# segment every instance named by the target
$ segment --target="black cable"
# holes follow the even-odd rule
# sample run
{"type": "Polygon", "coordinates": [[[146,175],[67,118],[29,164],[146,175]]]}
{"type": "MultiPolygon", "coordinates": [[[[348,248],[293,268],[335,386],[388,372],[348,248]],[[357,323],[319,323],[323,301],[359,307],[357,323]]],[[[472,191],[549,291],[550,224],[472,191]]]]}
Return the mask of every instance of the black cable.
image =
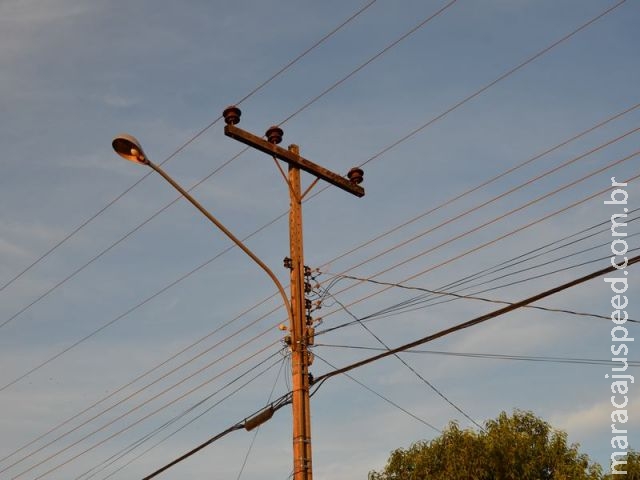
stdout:
{"type": "Polygon", "coordinates": [[[357,73],[365,67],[396,46],[452,6],[458,0],[450,0],[448,3],[413,27],[383,49],[353,70],[346,76],[336,82],[291,114],[278,124],[280,126],[301,112],[309,106],[357,73]]]}
{"type": "MultiPolygon", "coordinates": [[[[568,255],[564,255],[560,257],[553,258],[544,262],[518,270],[507,273],[503,273],[499,276],[482,282],[473,284],[464,289],[468,289],[494,282],[501,279],[533,270],[568,259],[575,256],[597,249],[610,244],[610,240],[604,243],[573,252],[568,255]]],[[[640,232],[626,236],[630,238],[640,235],[640,232]]],[[[609,257],[601,257],[595,260],[598,261],[606,259],[609,257]]]]}
{"type": "MultiPolygon", "coordinates": [[[[5,467],[0,470],[0,474],[38,453],[47,447],[59,441],[85,425],[106,413],[150,387],[202,355],[209,351],[205,350],[190,360],[176,367],[148,384],[137,390],[86,420],[82,421],[80,424],[65,432],[5,467]]],[[[166,388],[161,391],[137,406],[132,408],[107,424],[73,444],[58,452],[54,456],[70,448],[85,439],[137,410],[162,395],[168,392],[221,361],[239,350],[240,348],[245,346],[266,334],[270,330],[266,330],[250,339],[244,343],[201,367],[197,370],[182,378],[171,386],[166,388]]],[[[218,343],[216,346],[222,343],[231,337],[226,337],[228,338],[218,343]]],[[[262,351],[270,346],[270,345],[257,352],[262,351]]],[[[48,456],[47,460],[53,458],[48,456]]],[[[209,380],[205,384],[213,381],[209,380]]]]}
{"type": "MultiPolygon", "coordinates": [[[[579,267],[609,259],[609,257],[602,257],[558,269],[538,275],[488,288],[481,290],[477,290],[468,295],[474,295],[512,286],[579,267]]],[[[410,310],[403,310],[407,312],[418,310],[430,306],[438,305],[452,301],[451,299],[444,300],[437,302],[433,301],[446,295],[442,294],[438,294],[420,295],[406,301],[401,305],[397,306],[427,304],[410,310]]],[[[512,275],[536,269],[551,263],[555,263],[555,259],[547,262],[502,275],[498,277],[477,283],[472,284],[465,287],[450,291],[446,294],[456,294],[462,291],[467,291],[472,288],[492,283],[496,281],[512,275]]],[[[439,288],[441,290],[452,285],[462,285],[469,282],[476,274],[465,277],[465,281],[459,280],[439,288]]],[[[594,248],[592,248],[573,253],[563,256],[564,260],[594,248]]],[[[629,236],[630,238],[639,234],[633,234],[629,236]]],[[[487,275],[481,275],[474,278],[479,278],[487,275]]],[[[639,249],[633,249],[630,251],[636,251],[639,249]]]]}
{"type": "MultiPolygon", "coordinates": [[[[154,477],[189,457],[228,434],[234,431],[244,428],[247,420],[253,416],[253,415],[247,417],[243,420],[214,436],[205,442],[201,444],[164,466],[145,477],[141,480],[149,480],[154,477]]],[[[291,392],[284,395],[264,408],[256,411],[254,415],[261,412],[267,408],[271,408],[274,412],[285,406],[291,402],[291,392]]]]}
{"type": "Polygon", "coordinates": [[[222,438],[228,434],[234,431],[239,430],[243,428],[243,423],[239,423],[232,426],[220,433],[210,438],[210,439],[184,454],[166,465],[155,471],[151,474],[143,478],[143,480],[148,480],[155,477],[161,473],[191,456],[209,445],[222,438]]]}

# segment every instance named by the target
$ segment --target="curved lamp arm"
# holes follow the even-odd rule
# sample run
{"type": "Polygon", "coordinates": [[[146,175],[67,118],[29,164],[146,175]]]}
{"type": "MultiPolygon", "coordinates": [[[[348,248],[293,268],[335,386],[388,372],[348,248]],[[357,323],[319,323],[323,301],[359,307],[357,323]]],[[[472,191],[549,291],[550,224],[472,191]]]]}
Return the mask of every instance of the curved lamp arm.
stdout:
{"type": "Polygon", "coordinates": [[[123,134],[118,136],[113,140],[112,145],[114,149],[119,155],[127,160],[137,163],[149,166],[159,174],[193,205],[246,254],[267,273],[276,286],[281,296],[289,317],[290,321],[292,317],[292,311],[290,302],[282,285],[270,268],[261,260],[239,239],[233,234],[183,188],[177,183],[160,167],[152,162],[147,158],[138,140],[129,135],[123,134]]]}

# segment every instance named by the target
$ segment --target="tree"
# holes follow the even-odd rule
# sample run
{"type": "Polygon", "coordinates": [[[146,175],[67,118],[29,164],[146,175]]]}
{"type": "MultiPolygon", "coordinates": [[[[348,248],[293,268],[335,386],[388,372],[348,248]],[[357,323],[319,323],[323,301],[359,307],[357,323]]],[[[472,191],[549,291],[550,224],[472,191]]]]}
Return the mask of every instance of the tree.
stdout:
{"type": "MultiPolygon", "coordinates": [[[[626,471],[626,475],[617,474],[615,475],[611,473],[602,478],[605,480],[640,480],[640,453],[635,451],[629,451],[626,456],[627,464],[618,465],[616,469],[619,471],[626,471]]],[[[623,460],[619,458],[618,460],[623,460]]]]}
{"type": "MultiPolygon", "coordinates": [[[[566,433],[552,429],[550,425],[529,412],[516,411],[510,416],[503,412],[494,420],[486,422],[484,431],[461,430],[456,423],[451,423],[440,436],[430,441],[416,442],[407,449],[398,449],[392,452],[387,464],[381,472],[370,472],[368,480],[599,480],[603,479],[601,466],[591,462],[588,456],[579,452],[577,445],[568,445],[566,433]]],[[[623,480],[632,480],[630,476],[623,480]]]]}

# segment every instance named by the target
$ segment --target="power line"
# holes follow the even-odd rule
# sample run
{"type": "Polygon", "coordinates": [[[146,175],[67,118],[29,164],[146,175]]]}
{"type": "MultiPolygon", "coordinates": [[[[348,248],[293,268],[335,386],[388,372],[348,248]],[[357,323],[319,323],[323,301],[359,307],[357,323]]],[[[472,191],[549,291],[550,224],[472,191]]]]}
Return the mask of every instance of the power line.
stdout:
{"type": "MultiPolygon", "coordinates": [[[[256,429],[246,453],[244,458],[240,469],[236,478],[236,480],[240,480],[246,466],[249,457],[251,453],[256,440],[258,434],[260,430],[260,425],[256,429]]],[[[272,388],[268,397],[267,404],[271,402],[273,395],[285,362],[286,362],[287,358],[283,357],[282,363],[280,364],[280,368],[277,375],[272,388]]]]}
{"type": "MultiPolygon", "coordinates": [[[[181,456],[145,477],[141,480],[149,480],[189,457],[223,437],[232,432],[243,428],[247,429],[247,422],[252,418],[254,418],[263,412],[270,411],[271,415],[281,408],[287,405],[291,402],[291,391],[255,413],[225,430],[181,456]]],[[[382,395],[351,376],[346,375],[352,380],[392,405],[410,416],[416,420],[433,429],[438,433],[440,430],[410,412],[382,395]]],[[[316,381],[317,386],[312,395],[317,392],[323,381],[316,381]]],[[[330,365],[324,358],[318,357],[324,362],[330,365]]]]}
{"type": "Polygon", "coordinates": [[[627,114],[640,107],[640,102],[601,121],[595,125],[549,148],[487,180],[463,192],[440,204],[425,211],[363,243],[339,255],[323,265],[324,268],[329,263],[334,262],[359,250],[389,235],[394,232],[419,220],[471,194],[480,189],[489,185],[515,171],[559,149],[605,125],[627,114]]]}
{"type": "MultiPolygon", "coordinates": [[[[441,430],[434,426],[430,423],[419,417],[415,414],[409,411],[395,402],[386,397],[349,374],[345,373],[344,375],[355,383],[359,385],[363,388],[372,393],[397,409],[401,411],[409,416],[414,419],[438,433],[442,433],[441,430]]],[[[336,367],[328,361],[319,355],[314,353],[315,356],[326,364],[335,369],[336,367]]]]}
{"type": "MultiPolygon", "coordinates": [[[[451,400],[437,387],[423,376],[401,357],[397,353],[393,356],[398,360],[421,381],[446,402],[457,411],[470,421],[470,422],[481,430],[484,430],[482,426],[478,423],[460,407],[451,400]]],[[[380,344],[386,349],[390,350],[389,346],[345,306],[342,302],[332,295],[329,294],[342,308],[346,313],[350,316],[376,340],[380,344]]]]}
{"type": "MultiPolygon", "coordinates": [[[[94,476],[136,449],[168,427],[207,402],[209,400],[226,388],[250,373],[273,357],[281,354],[281,352],[276,352],[223,386],[214,393],[210,394],[164,424],[143,437],[139,439],[104,461],[96,467],[78,476],[75,480],[79,480],[86,475],[99,467],[99,470],[87,477],[86,480],[94,476]]],[[[133,458],[102,479],[105,480],[123,469],[182,430],[243,389],[251,383],[262,376],[278,364],[282,365],[286,358],[284,357],[272,363],[248,380],[181,426],[144,451],[133,458]]]]}
{"type": "MultiPolygon", "coordinates": [[[[15,461],[0,471],[1,473],[29,458],[49,446],[62,439],[101,416],[134,397],[146,389],[156,384],[181,368],[207,353],[214,348],[220,345],[253,324],[249,324],[239,331],[227,337],[208,349],[204,351],[187,361],[167,372],[153,381],[135,391],[124,398],[116,402],[70,429],[28,454],[15,461]]],[[[183,377],[180,381],[165,389],[147,400],[133,409],[129,410],[124,416],[128,415],[158,397],[182,384],[238,351],[250,343],[269,333],[272,329],[268,328],[225,354],[218,357],[187,376],[183,377]]],[[[79,413],[72,418],[79,417],[79,413]]],[[[67,424],[69,420],[62,423],[67,424]]],[[[45,437],[42,434],[39,438],[45,437]]],[[[83,413],[89,409],[84,409],[83,413]]],[[[123,417],[118,417],[118,420],[123,417]]]]}
{"type": "MultiPolygon", "coordinates": [[[[478,353],[425,350],[419,350],[411,349],[403,352],[409,354],[423,354],[473,358],[478,358],[498,360],[537,362],[549,363],[568,364],[601,365],[609,366],[618,365],[610,360],[568,357],[538,356],[509,355],[503,354],[478,353]]],[[[388,351],[382,348],[353,345],[328,344],[316,343],[315,347],[322,347],[359,350],[376,351],[388,351]]],[[[640,361],[628,361],[629,367],[640,367],[640,361]]]]}
{"type": "MultiPolygon", "coordinates": [[[[610,256],[604,256],[594,259],[585,261],[560,268],[522,279],[516,280],[480,290],[476,290],[466,296],[473,296],[491,291],[513,286],[573,269],[600,262],[610,259],[610,256]]],[[[432,301],[442,297],[442,295],[435,296],[431,295],[423,298],[417,297],[411,303],[425,303],[430,302],[425,306],[433,306],[454,301],[451,299],[443,300],[436,302],[432,301]]],[[[500,279],[513,274],[517,272],[512,272],[501,277],[473,284],[456,291],[468,290],[480,286],[495,282],[500,279]]],[[[592,314],[583,314],[586,316],[591,316],[597,318],[601,318],[604,316],[592,314]]],[[[521,270],[526,271],[543,266],[537,265],[528,269],[521,270]]],[[[637,252],[640,248],[630,249],[629,253],[637,252]]],[[[558,310],[562,313],[568,313],[577,314],[577,312],[562,311],[558,310]]],[[[640,321],[631,319],[629,320],[632,323],[637,323],[640,321]]],[[[545,265],[554,262],[546,262],[542,265],[545,265]]],[[[543,309],[543,307],[538,307],[538,309],[543,309]]]]}
{"type": "MultiPolygon", "coordinates": [[[[381,151],[376,154],[363,163],[367,163],[380,156],[384,153],[428,126],[434,123],[462,105],[521,68],[563,42],[622,4],[624,0],[609,9],[560,39],[499,77],[488,85],[478,90],[473,94],[459,102],[449,109],[431,120],[407,136],[381,151]]],[[[130,312],[128,312],[104,325],[90,334],[77,341],[62,351],[46,360],[20,377],[0,388],[0,391],[22,379],[49,363],[92,336],[111,325],[130,312]]],[[[231,246],[220,254],[197,267],[170,284],[166,288],[150,297],[135,307],[130,311],[137,309],[142,304],[154,298],[181,281],[210,263],[219,256],[234,248],[235,247],[231,246]]],[[[253,236],[285,216],[285,212],[261,227],[243,239],[243,241],[253,236]]],[[[638,107],[638,104],[602,122],[591,128],[594,129],[638,107]]],[[[567,143],[591,131],[591,129],[568,140],[567,143]]],[[[313,198],[325,189],[322,189],[308,199],[313,198]]]]}
{"type": "MultiPolygon", "coordinates": [[[[508,237],[566,211],[604,193],[609,191],[609,187],[604,189],[546,215],[479,245],[419,272],[401,281],[403,283],[416,278],[434,270],[498,242],[508,237]]],[[[375,278],[400,266],[406,264],[443,246],[478,230],[534,203],[580,181],[577,180],[534,200],[529,202],[523,206],[514,209],[470,230],[455,236],[396,264],[370,276],[367,278],[375,278]]],[[[388,286],[383,289],[352,302],[348,306],[361,302],[385,291],[393,287],[388,286]]],[[[357,284],[341,289],[338,293],[342,293],[352,288],[357,284]]],[[[639,177],[640,174],[639,174],[624,181],[629,182],[639,177]]],[[[337,311],[335,310],[325,315],[325,317],[337,311]]],[[[628,157],[621,160],[628,160],[628,157]]]]}
{"type": "Polygon", "coordinates": [[[189,457],[223,437],[232,432],[246,427],[247,421],[263,412],[270,410],[272,414],[283,407],[291,403],[291,391],[270,404],[266,407],[257,411],[253,416],[248,417],[232,426],[191,450],[149,475],[144,477],[142,480],[149,480],[154,477],[189,457]]]}
{"type": "MultiPolygon", "coordinates": [[[[576,244],[580,242],[609,231],[608,227],[561,245],[555,246],[563,241],[567,240],[606,224],[611,224],[608,220],[582,230],[549,243],[507,260],[501,262],[496,265],[489,267],[450,283],[440,288],[445,288],[456,287],[477,279],[502,271],[520,264],[525,263],[548,254],[576,244]],[[548,247],[555,247],[550,249],[548,247]]],[[[520,270],[520,272],[534,269],[546,264],[547,262],[520,270]]],[[[563,258],[567,259],[579,253],[583,253],[586,250],[565,255],[563,258]]],[[[640,216],[626,221],[630,223],[637,220],[640,216]]],[[[629,213],[634,213],[640,209],[640,207],[633,210],[629,213]]],[[[494,279],[486,282],[487,283],[494,281],[494,279]]],[[[504,275],[512,275],[510,273],[504,275]]],[[[635,236],[636,234],[630,235],[635,236]]]]}
{"type": "MultiPolygon", "coordinates": [[[[24,269],[0,287],[0,292],[2,291],[21,277],[65,243],[86,226],[112,206],[149,176],[153,172],[148,172],[138,180],[97,212],[82,223],[24,269]]],[[[374,4],[378,0],[371,0],[339,25],[333,29],[267,79],[261,83],[247,94],[236,102],[237,106],[241,104],[266,86],[316,48],[356,18],[374,4]]],[[[172,159],[216,124],[223,117],[219,116],[193,135],[165,159],[158,164],[163,165],[172,159]]]]}
{"type": "Polygon", "coordinates": [[[543,49],[511,69],[501,75],[494,80],[460,101],[453,106],[434,118],[420,126],[368,159],[359,166],[363,166],[389,151],[405,141],[466,103],[479,95],[504,79],[510,76],[557,46],[564,42],[622,5],[627,0],[622,0],[601,13],[543,49]]]}
{"type": "Polygon", "coordinates": [[[301,107],[284,119],[284,120],[278,124],[281,125],[300,113],[309,106],[353,76],[365,67],[389,51],[435,18],[443,13],[457,2],[457,0],[450,0],[449,2],[434,13],[430,15],[390,44],[356,68],[347,75],[333,84],[318,95],[310,100],[301,107]]]}
{"type": "MultiPolygon", "coordinates": [[[[346,366],[341,368],[335,369],[312,380],[312,384],[322,385],[326,380],[339,374],[344,374],[354,369],[387,357],[396,353],[403,352],[447,335],[470,327],[505,314],[522,307],[523,306],[537,301],[562,291],[616,270],[614,267],[608,267],[563,284],[530,297],[513,304],[446,329],[406,344],[346,366]]],[[[640,255],[630,259],[627,265],[628,267],[640,261],[640,255]]],[[[142,480],[147,480],[164,470],[160,470],[149,476],[142,480]]],[[[198,450],[207,446],[203,444],[198,450]]],[[[169,465],[175,465],[176,461],[169,465]]],[[[187,457],[182,456],[180,460],[187,457]]]]}
{"type": "MultiPolygon", "coordinates": [[[[441,296],[451,296],[457,299],[464,299],[481,301],[494,304],[512,305],[514,303],[506,301],[493,299],[471,295],[463,295],[446,291],[426,289],[422,287],[410,286],[399,283],[382,281],[346,275],[340,275],[344,278],[381,285],[397,287],[402,289],[420,291],[441,296]]],[[[549,307],[545,307],[533,305],[526,305],[522,308],[527,308],[556,313],[562,313],[579,316],[610,320],[610,316],[603,315],[549,307]]],[[[626,319],[633,323],[640,323],[638,320],[626,319]]]]}
{"type": "MultiPolygon", "coordinates": [[[[375,255],[349,268],[348,271],[357,268],[429,234],[466,216],[531,184],[555,172],[589,156],[589,155],[615,143],[640,130],[639,126],[590,150],[576,157],[574,157],[530,179],[525,182],[502,193],[480,204],[476,205],[453,217],[446,220],[395,245],[390,247],[375,255]]],[[[632,157],[628,157],[613,162],[605,167],[596,170],[590,174],[568,184],[565,188],[572,186],[601,172],[606,168],[610,168],[619,163],[629,160],[632,157]]],[[[563,189],[552,191],[549,195],[553,195],[563,189]]],[[[520,210],[516,209],[506,214],[509,215],[520,210]]],[[[519,209],[527,207],[534,203],[530,203],[519,209]]],[[[543,195],[540,200],[547,198],[543,195]]]]}
{"type": "MultiPolygon", "coordinates": [[[[135,227],[118,240],[106,248],[55,284],[31,302],[0,324],[0,329],[8,324],[31,307],[45,298],[101,257],[110,251],[171,206],[180,200],[183,196],[179,196],[159,209],[151,216],[135,227]]],[[[385,48],[380,52],[327,89],[306,103],[300,108],[280,123],[282,125],[309,107],[363,68],[409,36],[456,2],[458,0],[451,0],[450,3],[441,9],[435,14],[431,15],[421,22],[415,27],[385,48]]],[[[189,193],[221,170],[248,150],[250,147],[246,147],[240,151],[198,182],[186,190],[189,193]]],[[[220,117],[210,125],[217,122],[220,117]]],[[[161,166],[166,160],[160,164],[161,166]]]]}
{"type": "MultiPolygon", "coordinates": [[[[45,472],[34,479],[37,480],[51,473],[110,440],[173,404],[207,385],[218,378],[241,365],[279,342],[279,340],[264,347],[253,354],[237,362],[213,377],[208,379],[160,407],[156,409],[130,424],[68,459],[45,472]]],[[[19,478],[25,474],[82,442],[96,433],[103,430],[133,412],[139,409],[154,399],[170,390],[174,387],[170,387],[165,390],[126,412],[111,420],[97,429],[85,435],[71,444],[57,451],[13,477],[13,479],[19,478]]]]}
{"type": "MultiPolygon", "coordinates": [[[[108,395],[95,402],[81,411],[75,414],[21,447],[0,460],[3,461],[20,452],[51,433],[72,421],[93,408],[116,395],[125,389],[168,363],[201,342],[215,334],[241,317],[242,314],[221,325],[201,338],[197,341],[182,349],[164,361],[139,375],[124,385],[118,388],[108,395]]],[[[166,373],[152,383],[123,399],[108,409],[101,412],[102,414],[138,393],[144,389],[162,379],[215,348],[219,346],[242,331],[262,320],[272,312],[268,312],[239,330],[219,341],[193,357],[188,361],[166,373]]]]}
{"type": "MultiPolygon", "coordinates": [[[[394,354],[405,351],[458,331],[468,328],[505,314],[532,303],[608,273],[616,271],[615,267],[610,266],[548,290],[502,308],[448,328],[414,341],[379,354],[327,373],[316,378],[313,383],[321,382],[336,375],[344,373],[394,354]]],[[[627,265],[628,267],[640,261],[640,256],[635,256],[628,261],[627,265]]]]}
{"type": "MultiPolygon", "coordinates": [[[[393,305],[366,316],[360,319],[361,322],[368,322],[374,319],[384,318],[396,315],[400,313],[407,313],[438,305],[452,301],[451,299],[438,302],[432,302],[419,307],[407,308],[418,303],[426,303],[428,299],[417,303],[414,298],[410,300],[393,305]]],[[[585,266],[594,263],[598,263],[611,257],[603,257],[598,259],[588,261],[555,270],[514,282],[474,292],[474,295],[506,287],[547,276],[579,267],[585,266]]],[[[357,323],[356,321],[351,321],[316,332],[316,337],[357,323]]],[[[558,309],[559,313],[580,314],[583,312],[577,312],[558,309]]],[[[631,323],[640,323],[638,320],[629,320],[631,323]]],[[[632,252],[639,251],[640,247],[629,251],[632,252]]],[[[600,317],[593,314],[585,314],[589,316],[600,317]]]]}
{"type": "MultiPolygon", "coordinates": [[[[501,262],[494,266],[486,268],[440,287],[439,290],[443,290],[461,286],[474,280],[528,261],[577,243],[596,235],[609,231],[609,228],[604,229],[550,249],[549,248],[562,242],[594,229],[600,226],[611,222],[607,221],[587,228],[536,248],[507,260],[501,262]]],[[[496,278],[478,283],[468,287],[459,288],[456,290],[446,290],[450,293],[455,293],[467,290],[472,287],[494,282],[496,278]]],[[[410,301],[414,303],[419,299],[424,299],[419,302],[423,303],[434,297],[434,295],[421,295],[410,301]]],[[[537,268],[550,262],[546,262],[541,264],[536,265],[520,270],[519,273],[537,268]]],[[[491,291],[502,287],[497,287],[474,292],[474,294],[483,293],[487,291],[491,291]]],[[[586,250],[580,252],[576,252],[563,256],[565,260],[586,250]]],[[[512,275],[514,272],[506,274],[502,274],[500,278],[512,275]]],[[[638,219],[638,217],[626,221],[629,223],[638,219]]],[[[640,207],[631,211],[630,214],[640,209],[640,207]]],[[[571,266],[570,268],[574,268],[583,264],[571,266]]],[[[509,286],[512,284],[507,284],[503,286],[509,286]]],[[[635,236],[635,233],[629,237],[635,236]]]]}

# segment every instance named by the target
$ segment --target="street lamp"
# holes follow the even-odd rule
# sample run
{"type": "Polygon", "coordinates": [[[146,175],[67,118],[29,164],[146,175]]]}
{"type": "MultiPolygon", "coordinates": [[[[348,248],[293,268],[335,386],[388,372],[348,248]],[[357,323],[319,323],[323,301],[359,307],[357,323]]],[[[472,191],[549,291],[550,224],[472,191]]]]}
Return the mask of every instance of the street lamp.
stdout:
{"type": "Polygon", "coordinates": [[[150,167],[158,173],[215,225],[221,231],[244,252],[267,273],[276,286],[281,296],[290,320],[292,319],[292,311],[288,297],[281,283],[269,267],[263,262],[239,239],[234,235],[217,219],[196,200],[184,189],[171,178],[163,169],[149,160],[138,140],[133,136],[126,134],[120,134],[113,139],[112,146],[115,152],[123,158],[134,163],[145,165],[150,167]]]}
{"type": "Polygon", "coordinates": [[[112,142],[113,148],[120,156],[129,161],[149,166],[156,171],[199,210],[267,273],[275,284],[282,298],[288,314],[290,335],[285,340],[291,350],[291,366],[292,384],[291,399],[293,422],[293,480],[312,480],[310,393],[311,376],[309,370],[313,357],[309,349],[313,344],[314,331],[310,303],[305,297],[308,267],[304,266],[302,219],[302,201],[320,179],[358,197],[364,196],[365,192],[362,186],[363,172],[359,167],[352,168],[345,177],[331,171],[301,156],[297,145],[290,145],[287,150],[277,145],[282,141],[283,131],[277,126],[269,127],[265,139],[237,127],[242,112],[235,106],[230,106],[222,112],[226,125],[224,131],[225,135],[271,156],[274,160],[288,186],[290,201],[289,223],[290,257],[285,259],[285,266],[290,269],[291,302],[287,297],[283,287],[271,270],[236,237],[159,167],[150,161],[136,138],[126,134],[118,135],[112,142]],[[301,170],[316,177],[303,193],[301,187],[301,170]],[[278,160],[288,163],[288,175],[284,172],[278,160]]]}

